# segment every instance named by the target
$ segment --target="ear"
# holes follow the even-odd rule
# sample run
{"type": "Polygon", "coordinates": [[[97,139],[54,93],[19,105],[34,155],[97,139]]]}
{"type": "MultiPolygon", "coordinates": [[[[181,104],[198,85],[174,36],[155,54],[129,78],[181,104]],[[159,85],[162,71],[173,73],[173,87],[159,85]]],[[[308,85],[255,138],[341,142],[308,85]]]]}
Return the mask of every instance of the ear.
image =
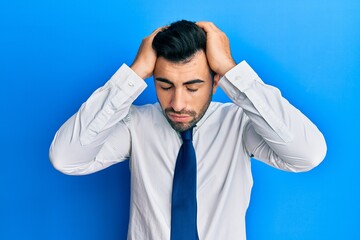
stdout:
{"type": "Polygon", "coordinates": [[[220,79],[221,78],[219,74],[215,74],[214,76],[213,89],[213,95],[215,93],[219,83],[220,79]]]}

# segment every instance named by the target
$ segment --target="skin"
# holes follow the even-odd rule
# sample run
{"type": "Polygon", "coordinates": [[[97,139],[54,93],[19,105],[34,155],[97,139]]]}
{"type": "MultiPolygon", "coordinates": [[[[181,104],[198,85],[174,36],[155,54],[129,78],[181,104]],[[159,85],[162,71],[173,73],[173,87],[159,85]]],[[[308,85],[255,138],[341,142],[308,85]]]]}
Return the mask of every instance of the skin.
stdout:
{"type": "Polygon", "coordinates": [[[136,57],[131,67],[141,78],[145,79],[154,75],[155,84],[157,96],[165,116],[173,128],[177,131],[184,131],[192,127],[199,121],[206,111],[211,101],[212,96],[215,92],[221,77],[232,68],[236,65],[231,55],[229,41],[226,35],[211,22],[197,22],[196,24],[206,32],[207,38],[207,42],[206,55],[202,50],[195,53],[193,57],[184,62],[177,63],[171,62],[161,57],[157,58],[156,53],[151,46],[154,36],[165,27],[157,28],[151,35],[143,39],[136,57]],[[213,81],[210,73],[210,69],[216,73],[213,81]]]}
{"type": "Polygon", "coordinates": [[[198,51],[190,60],[183,63],[174,63],[169,61],[162,57],[158,58],[156,62],[154,73],[155,86],[158,99],[166,118],[173,128],[179,132],[184,131],[194,126],[199,121],[206,111],[211,101],[212,95],[215,91],[218,84],[218,79],[213,83],[205,53],[202,51],[198,51]]]}

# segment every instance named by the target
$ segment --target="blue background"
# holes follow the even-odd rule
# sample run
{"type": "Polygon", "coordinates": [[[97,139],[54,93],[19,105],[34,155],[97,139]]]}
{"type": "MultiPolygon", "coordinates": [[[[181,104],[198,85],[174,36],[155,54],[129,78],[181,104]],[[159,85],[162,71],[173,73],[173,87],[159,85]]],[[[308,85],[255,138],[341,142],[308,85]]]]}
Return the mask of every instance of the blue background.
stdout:
{"type": "MultiPolygon", "coordinates": [[[[56,131],[66,119],[72,115],[95,89],[105,83],[122,63],[131,64],[142,38],[158,27],[180,19],[214,21],[230,38],[233,55],[238,62],[245,58],[266,82],[280,88],[284,96],[313,120],[324,134],[328,145],[328,152],[325,161],[311,172],[298,174],[282,172],[253,160],[254,185],[251,204],[247,216],[247,231],[249,240],[273,239],[277,240],[346,239],[360,239],[360,181],[358,152],[359,148],[359,116],[360,38],[360,0],[309,0],[201,1],[89,0],[41,0],[25,1],[0,1],[0,113],[1,152],[0,172],[0,239],[68,239],[111,240],[126,238],[129,209],[129,171],[127,162],[118,164],[98,173],[82,177],[66,176],[53,169],[48,159],[48,148],[56,131]]],[[[150,86],[135,103],[140,104],[156,101],[152,80],[148,80],[150,86]]],[[[229,101],[220,90],[214,98],[219,101],[229,101]]]]}

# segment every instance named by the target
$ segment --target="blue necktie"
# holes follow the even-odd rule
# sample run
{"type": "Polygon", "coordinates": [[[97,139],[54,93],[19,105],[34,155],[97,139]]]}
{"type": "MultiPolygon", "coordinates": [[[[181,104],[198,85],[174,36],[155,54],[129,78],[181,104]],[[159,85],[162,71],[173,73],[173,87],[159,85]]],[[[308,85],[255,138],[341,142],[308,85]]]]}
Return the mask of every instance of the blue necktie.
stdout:
{"type": "Polygon", "coordinates": [[[192,128],[181,133],[183,143],[179,151],[176,163],[173,181],[171,217],[171,240],[198,240],[197,227],[197,212],[196,189],[196,172],[197,172],[195,151],[192,142],[192,133],[193,129],[192,128]]]}

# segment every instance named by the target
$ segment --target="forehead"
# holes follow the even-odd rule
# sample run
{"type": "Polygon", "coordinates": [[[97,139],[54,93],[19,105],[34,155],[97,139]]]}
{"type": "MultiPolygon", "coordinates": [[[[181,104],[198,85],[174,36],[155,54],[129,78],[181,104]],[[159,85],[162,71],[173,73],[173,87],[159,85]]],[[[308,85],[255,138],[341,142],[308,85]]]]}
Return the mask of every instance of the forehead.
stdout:
{"type": "Polygon", "coordinates": [[[206,81],[211,81],[210,67],[208,65],[205,53],[202,51],[198,51],[188,62],[183,62],[177,63],[171,62],[162,57],[159,57],[156,62],[156,65],[154,71],[154,78],[164,78],[169,80],[173,82],[184,82],[195,79],[200,79],[206,81]]]}

